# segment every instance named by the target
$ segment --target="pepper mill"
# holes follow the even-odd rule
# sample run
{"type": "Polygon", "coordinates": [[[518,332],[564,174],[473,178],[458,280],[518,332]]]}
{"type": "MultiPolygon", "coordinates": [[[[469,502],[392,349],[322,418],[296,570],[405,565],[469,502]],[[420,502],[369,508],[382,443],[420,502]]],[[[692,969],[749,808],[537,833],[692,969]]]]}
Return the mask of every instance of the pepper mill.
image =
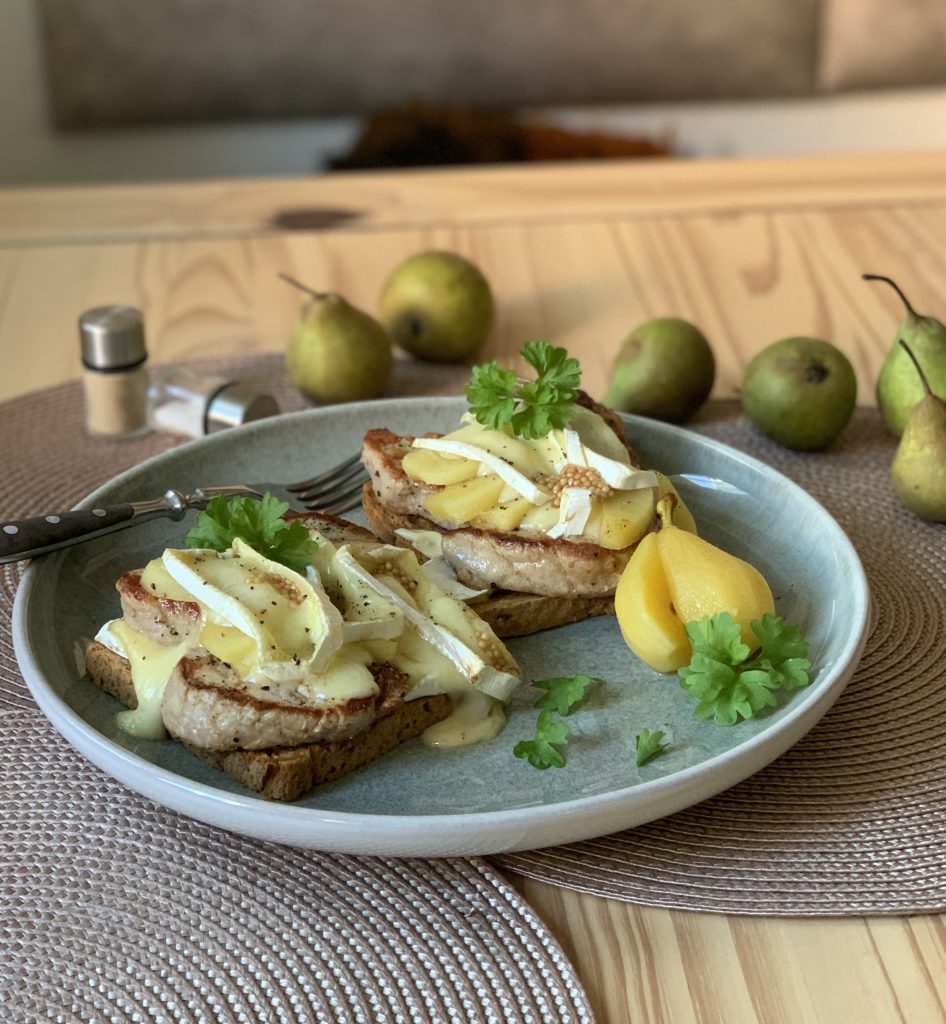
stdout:
{"type": "Polygon", "coordinates": [[[146,366],[147,354],[143,321],[140,311],[130,306],[111,305],[96,308],[83,313],[79,320],[85,401],[85,428],[90,435],[99,437],[122,438],[137,436],[149,430],[146,413],[148,380],[146,366]]]}

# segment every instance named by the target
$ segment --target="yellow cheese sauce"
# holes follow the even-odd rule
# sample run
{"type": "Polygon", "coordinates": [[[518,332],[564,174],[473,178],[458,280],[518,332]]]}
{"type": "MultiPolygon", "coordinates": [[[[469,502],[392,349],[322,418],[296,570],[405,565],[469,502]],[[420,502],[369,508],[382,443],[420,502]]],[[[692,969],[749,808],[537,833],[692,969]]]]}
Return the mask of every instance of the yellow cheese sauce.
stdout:
{"type": "Polygon", "coordinates": [[[174,646],[162,645],[118,619],[104,627],[99,637],[127,658],[139,707],[118,714],[120,728],[132,735],[149,739],[167,738],[160,709],[166,684],[181,657],[205,649],[249,684],[267,684],[269,695],[279,700],[279,690],[310,705],[328,705],[377,696],[379,691],[368,665],[389,661],[406,673],[412,685],[407,700],[440,693],[450,694],[455,708],[449,717],[425,732],[423,742],[432,747],[454,747],[480,742],[498,735],[506,721],[500,701],[472,685],[473,672],[482,671],[483,658],[515,673],[519,672],[500,642],[466,606],[445,594],[422,574],[415,557],[407,551],[373,544],[358,552],[388,589],[388,594],[374,592],[355,576],[336,560],[334,547],[325,539],[308,578],[274,564],[236,541],[231,552],[169,550],[148,564],[142,574],[142,586],[153,596],[195,602],[202,608],[203,624],[188,640],[174,646]],[[407,624],[403,605],[418,612],[434,630],[407,624]],[[326,656],[317,665],[311,658],[313,649],[322,646],[326,656]],[[464,654],[457,661],[457,640],[464,654]],[[342,608],[330,604],[329,592],[342,608]],[[401,630],[394,635],[392,622],[401,630]]]}
{"type": "Polygon", "coordinates": [[[177,663],[188,650],[189,644],[185,643],[171,647],[163,645],[139,633],[122,620],[116,620],[110,624],[110,632],[129,662],[131,675],[137,700],[137,708],[120,712],[117,717],[118,725],[126,732],[139,738],[156,740],[165,739],[167,735],[161,712],[161,703],[166,683],[177,663]]]}
{"type": "Polygon", "coordinates": [[[447,692],[454,702],[454,710],[446,719],[428,728],[422,735],[423,744],[430,747],[449,748],[470,745],[494,738],[503,729],[506,719],[502,705],[497,701],[478,691],[463,679],[461,685],[443,687],[441,692],[447,692]]]}

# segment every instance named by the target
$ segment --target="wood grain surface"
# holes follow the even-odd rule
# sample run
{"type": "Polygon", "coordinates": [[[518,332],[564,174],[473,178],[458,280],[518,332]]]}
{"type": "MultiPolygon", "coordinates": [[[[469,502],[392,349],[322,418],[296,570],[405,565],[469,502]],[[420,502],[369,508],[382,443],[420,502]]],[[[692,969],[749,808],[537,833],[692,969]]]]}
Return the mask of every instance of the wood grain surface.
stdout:
{"type": "MultiPolygon", "coordinates": [[[[67,380],[79,372],[76,317],[93,305],[121,301],[144,309],[152,361],[282,350],[301,303],[276,274],[285,270],[322,289],[338,290],[363,309],[375,311],[381,283],[393,266],[411,252],[436,246],[466,254],[482,267],[497,293],[498,323],[484,354],[512,363],[524,339],[548,338],[580,357],[588,390],[600,395],[621,339],[638,322],[658,314],[685,316],[705,329],[719,360],[715,395],[733,396],[748,358],[774,339],[798,333],[827,337],[848,353],[857,371],[860,404],[873,404],[874,379],[902,315],[890,291],[859,279],[864,270],[898,277],[919,310],[946,314],[946,153],[705,163],[673,162],[338,176],[302,180],[0,191],[0,399],[67,380]]],[[[935,914],[910,918],[770,919],[666,911],[587,896],[529,880],[513,881],[544,917],[579,970],[601,1022],[645,1024],[846,1024],[942,1024],[946,1019],[946,918],[935,914]]]]}

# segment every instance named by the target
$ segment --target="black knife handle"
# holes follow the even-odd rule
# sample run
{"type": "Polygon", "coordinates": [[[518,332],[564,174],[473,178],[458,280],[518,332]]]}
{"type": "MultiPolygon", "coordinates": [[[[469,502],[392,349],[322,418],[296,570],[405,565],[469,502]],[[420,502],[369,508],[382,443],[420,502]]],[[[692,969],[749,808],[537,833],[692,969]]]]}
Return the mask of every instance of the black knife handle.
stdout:
{"type": "Polygon", "coordinates": [[[19,561],[75,544],[152,519],[163,517],[181,520],[189,506],[189,502],[179,491],[169,490],[159,499],[61,512],[0,523],[0,563],[19,561]]]}

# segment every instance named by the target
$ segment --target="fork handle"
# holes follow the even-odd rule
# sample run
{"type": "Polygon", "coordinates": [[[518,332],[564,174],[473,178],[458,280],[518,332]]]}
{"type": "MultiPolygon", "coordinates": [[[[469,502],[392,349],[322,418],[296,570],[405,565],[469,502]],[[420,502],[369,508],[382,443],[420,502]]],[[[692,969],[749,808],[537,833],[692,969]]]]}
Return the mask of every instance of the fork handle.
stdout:
{"type": "Polygon", "coordinates": [[[182,519],[188,508],[198,504],[177,490],[169,490],[159,499],[62,512],[43,516],[37,516],[0,524],[0,563],[15,562],[76,544],[156,518],[182,519]]]}

